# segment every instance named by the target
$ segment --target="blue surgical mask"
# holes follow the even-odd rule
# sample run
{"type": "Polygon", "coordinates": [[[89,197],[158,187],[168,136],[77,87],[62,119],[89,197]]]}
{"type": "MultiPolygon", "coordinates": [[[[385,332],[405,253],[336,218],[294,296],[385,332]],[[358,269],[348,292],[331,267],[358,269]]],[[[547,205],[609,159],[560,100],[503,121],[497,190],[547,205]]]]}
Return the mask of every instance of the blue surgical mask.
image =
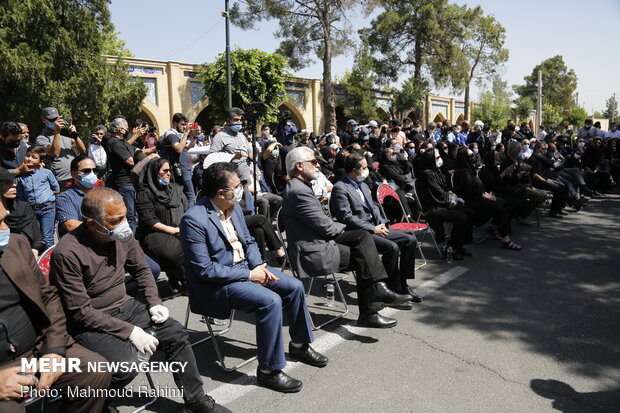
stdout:
{"type": "Polygon", "coordinates": [[[230,127],[231,130],[236,133],[240,132],[242,128],[242,125],[240,124],[231,124],[230,127]]]}
{"type": "Polygon", "coordinates": [[[10,229],[6,229],[8,230],[0,230],[0,252],[1,252],[6,249],[9,243],[10,237],[10,229]]]}
{"type": "Polygon", "coordinates": [[[55,122],[53,121],[48,121],[47,126],[47,128],[51,130],[55,130],[55,122]]]}
{"type": "Polygon", "coordinates": [[[169,181],[167,181],[161,177],[159,177],[159,184],[163,186],[164,186],[164,187],[169,185],[169,181]]]}
{"type": "Polygon", "coordinates": [[[90,189],[93,188],[96,183],[98,179],[95,173],[91,171],[91,173],[84,175],[81,176],[80,180],[80,184],[86,188],[90,189]]]}

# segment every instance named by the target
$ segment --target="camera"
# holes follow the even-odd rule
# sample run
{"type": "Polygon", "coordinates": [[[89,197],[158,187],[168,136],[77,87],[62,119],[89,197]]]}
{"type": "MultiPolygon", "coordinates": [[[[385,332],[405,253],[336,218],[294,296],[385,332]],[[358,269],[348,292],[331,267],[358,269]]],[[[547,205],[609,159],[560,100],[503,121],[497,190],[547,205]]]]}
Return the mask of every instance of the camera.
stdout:
{"type": "Polygon", "coordinates": [[[180,178],[184,177],[183,176],[183,173],[181,167],[179,163],[175,163],[172,165],[172,169],[175,177],[180,178]]]}

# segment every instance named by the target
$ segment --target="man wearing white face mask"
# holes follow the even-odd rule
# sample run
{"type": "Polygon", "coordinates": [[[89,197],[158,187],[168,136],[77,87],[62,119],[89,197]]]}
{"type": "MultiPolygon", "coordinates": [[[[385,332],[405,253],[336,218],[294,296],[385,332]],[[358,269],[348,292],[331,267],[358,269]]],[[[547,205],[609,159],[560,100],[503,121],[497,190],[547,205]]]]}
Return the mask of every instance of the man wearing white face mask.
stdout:
{"type": "MultiPolygon", "coordinates": [[[[184,363],[184,370],[174,374],[175,382],[182,389],[186,412],[229,412],[204,393],[202,381],[187,334],[181,324],[169,317],[169,310],[163,306],[150,270],[144,259],[144,254],[127,223],[125,206],[120,194],[108,188],[95,188],[87,193],[82,203],[81,212],[84,218],[83,223],[60,240],[52,255],[50,280],[57,287],[67,315],[68,330],[81,345],[104,356],[109,362],[138,362],[138,355],[149,356],[159,347],[165,354],[166,361],[184,363]],[[137,282],[139,290],[144,298],[142,302],[127,296],[124,282],[126,269],[137,282]]],[[[129,384],[138,373],[134,371],[113,373],[111,388],[120,389],[129,384]]]]}
{"type": "Polygon", "coordinates": [[[251,178],[251,160],[253,156],[252,145],[241,131],[243,127],[242,120],[244,113],[240,108],[233,107],[227,110],[227,117],[223,130],[214,136],[212,142],[210,149],[210,153],[219,152],[226,152],[234,155],[232,162],[238,167],[237,172],[243,181],[249,181],[251,178]]]}
{"type": "Polygon", "coordinates": [[[243,187],[233,164],[220,162],[209,166],[203,174],[202,198],[192,207],[187,210],[181,221],[181,241],[186,264],[186,277],[190,302],[193,312],[217,318],[227,318],[232,308],[254,314],[256,319],[258,360],[257,379],[258,384],[276,391],[288,393],[301,390],[302,382],[291,377],[282,371],[286,365],[283,344],[282,317],[284,311],[290,324],[289,357],[320,368],[328,364],[328,359],[314,350],[308,344],[314,340],[306,306],[303,283],[293,277],[266,265],[263,261],[259,250],[245,223],[239,203],[243,194],[243,187]]]}
{"type": "MultiPolygon", "coordinates": [[[[414,278],[415,258],[415,253],[417,242],[415,235],[402,231],[391,230],[386,225],[388,221],[381,216],[380,212],[372,199],[369,187],[364,181],[369,175],[367,160],[359,154],[353,152],[345,159],[344,166],[346,175],[334,185],[330,207],[330,211],[337,221],[345,224],[349,230],[363,229],[372,234],[377,250],[382,256],[382,261],[389,278],[390,288],[394,291],[405,294],[410,294],[415,302],[421,302],[421,298],[407,284],[407,278],[414,278]]],[[[408,301],[396,307],[407,311],[413,307],[412,302],[408,301]]]]}

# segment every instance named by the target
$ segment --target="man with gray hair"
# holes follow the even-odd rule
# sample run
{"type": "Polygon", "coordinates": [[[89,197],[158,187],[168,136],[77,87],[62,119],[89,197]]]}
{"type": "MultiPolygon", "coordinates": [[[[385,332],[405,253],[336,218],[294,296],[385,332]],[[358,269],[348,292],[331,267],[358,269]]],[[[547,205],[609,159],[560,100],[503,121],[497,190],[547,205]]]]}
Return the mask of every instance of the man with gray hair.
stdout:
{"type": "Polygon", "coordinates": [[[425,142],[430,143],[434,145],[436,142],[435,136],[435,132],[437,127],[436,123],[431,121],[432,122],[428,122],[427,127],[424,132],[425,140],[425,142]]]}
{"type": "Polygon", "coordinates": [[[389,289],[386,283],[388,277],[370,233],[364,230],[345,230],[345,224],[335,222],[326,215],[319,201],[314,195],[310,182],[318,176],[318,163],[312,150],[306,147],[297,147],[290,151],[286,159],[286,169],[291,178],[286,186],[281,213],[285,220],[288,249],[291,264],[301,276],[318,276],[328,274],[351,267],[356,272],[358,299],[360,314],[358,320],[360,326],[379,328],[389,328],[397,325],[397,320],[380,315],[377,311],[386,306],[398,306],[412,300],[412,296],[408,294],[399,294],[389,289]]]}
{"type": "MultiPolygon", "coordinates": [[[[104,356],[108,361],[138,363],[139,357],[148,359],[158,348],[165,352],[166,361],[183,363],[184,368],[173,376],[185,402],[185,412],[200,413],[222,413],[230,411],[215,403],[213,399],[205,394],[202,381],[187,333],[178,321],[169,318],[169,310],[161,303],[152,274],[145,260],[143,251],[129,228],[126,217],[127,210],[120,194],[109,188],[96,188],[89,191],[83,199],[81,210],[84,220],[77,228],[64,236],[56,246],[51,259],[50,281],[57,287],[67,316],[68,331],[79,344],[104,356]],[[137,283],[141,301],[127,296],[124,279],[126,269],[137,283]]],[[[113,374],[110,388],[121,389],[131,382],[138,373],[134,368],[126,372],[118,371],[113,374]]],[[[114,128],[124,130],[123,122],[115,122],[114,128]]]]}

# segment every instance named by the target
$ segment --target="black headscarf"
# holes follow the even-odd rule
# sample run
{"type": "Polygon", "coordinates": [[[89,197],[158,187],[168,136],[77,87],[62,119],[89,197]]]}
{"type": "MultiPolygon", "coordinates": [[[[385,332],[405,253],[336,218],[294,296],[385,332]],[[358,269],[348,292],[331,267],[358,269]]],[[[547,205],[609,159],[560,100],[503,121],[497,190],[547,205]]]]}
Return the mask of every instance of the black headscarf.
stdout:
{"type": "Polygon", "coordinates": [[[157,202],[165,207],[170,211],[172,222],[179,222],[184,212],[182,187],[174,182],[174,174],[171,174],[170,183],[165,186],[159,183],[159,170],[165,163],[169,163],[168,159],[160,158],[156,158],[150,160],[142,170],[140,176],[140,187],[145,188],[150,191],[157,202]]]}
{"type": "Polygon", "coordinates": [[[437,169],[434,151],[434,149],[427,149],[426,151],[419,153],[418,158],[417,156],[418,162],[418,166],[420,169],[420,171],[427,170],[435,170],[437,169]]]}
{"type": "Polygon", "coordinates": [[[38,250],[40,254],[47,248],[46,244],[43,240],[41,232],[34,212],[28,203],[11,199],[4,199],[5,208],[10,212],[5,218],[5,222],[9,228],[11,233],[24,234],[28,239],[32,248],[38,250]]]}
{"type": "Polygon", "coordinates": [[[474,170],[475,167],[469,154],[469,149],[464,147],[458,148],[456,160],[458,169],[463,169],[474,170]]]}

